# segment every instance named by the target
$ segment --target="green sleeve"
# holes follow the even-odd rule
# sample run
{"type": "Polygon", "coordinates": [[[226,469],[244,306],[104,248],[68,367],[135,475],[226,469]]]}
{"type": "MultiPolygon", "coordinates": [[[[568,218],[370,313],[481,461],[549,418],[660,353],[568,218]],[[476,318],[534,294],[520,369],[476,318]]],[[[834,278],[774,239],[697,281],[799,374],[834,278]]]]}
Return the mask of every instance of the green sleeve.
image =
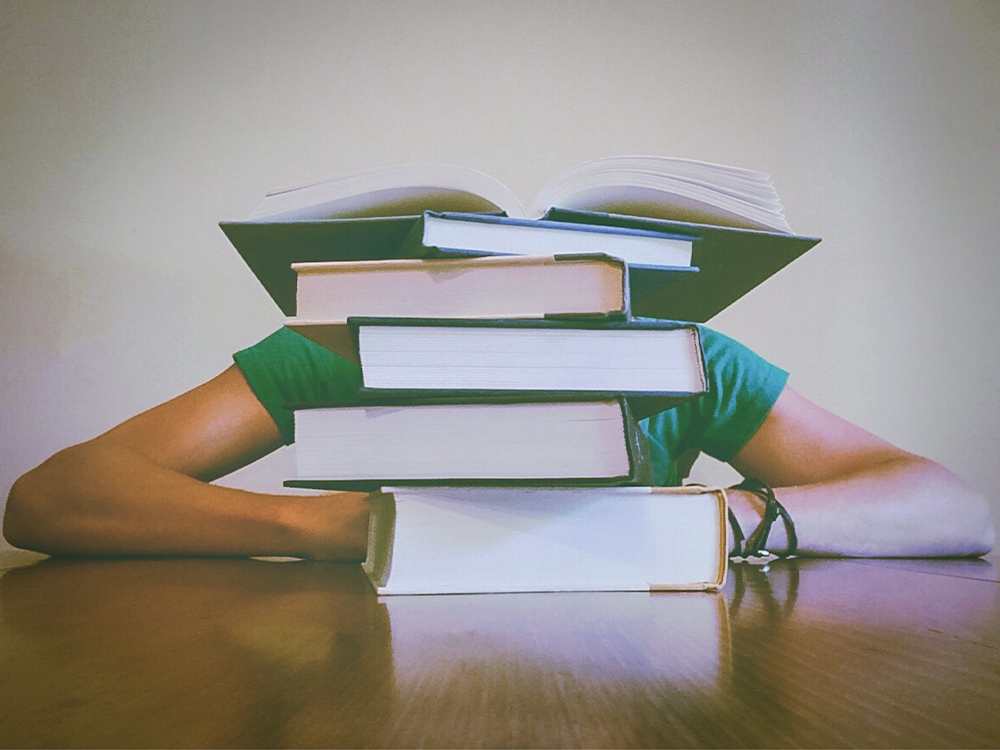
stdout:
{"type": "Polygon", "coordinates": [[[352,403],[357,401],[361,378],[358,366],[295,332],[283,327],[255,345],[235,353],[233,357],[252,390],[280,429],[286,444],[294,442],[293,412],[284,405],[299,402],[315,401],[352,403]]]}
{"type": "Polygon", "coordinates": [[[656,483],[665,485],[678,484],[675,462],[685,452],[692,449],[702,451],[722,461],[729,461],[750,439],[764,421],[787,382],[788,373],[767,361],[740,343],[707,327],[700,326],[710,390],[704,395],[643,421],[641,425],[650,438],[656,483]]]}
{"type": "MultiPolygon", "coordinates": [[[[657,484],[677,484],[675,464],[678,457],[689,449],[701,450],[723,461],[729,460],[751,437],[766,417],[785,384],[789,375],[734,340],[705,327],[700,327],[709,381],[709,393],[642,421],[641,426],[650,438],[657,484]]],[[[360,371],[356,365],[286,328],[282,328],[257,344],[234,354],[234,358],[254,393],[280,428],[286,443],[294,442],[293,413],[284,406],[290,403],[312,401],[356,403],[361,382],[360,371]]]]}

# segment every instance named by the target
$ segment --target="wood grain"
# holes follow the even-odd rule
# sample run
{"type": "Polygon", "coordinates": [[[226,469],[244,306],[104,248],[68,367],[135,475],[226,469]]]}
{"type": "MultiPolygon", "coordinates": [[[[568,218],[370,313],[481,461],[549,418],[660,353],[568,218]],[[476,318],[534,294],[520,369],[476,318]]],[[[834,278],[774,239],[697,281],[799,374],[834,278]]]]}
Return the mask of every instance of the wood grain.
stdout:
{"type": "Polygon", "coordinates": [[[1000,585],[966,564],[877,565],[835,560],[773,562],[768,568],[737,566],[722,594],[544,594],[375,598],[356,565],[244,560],[49,560],[8,566],[0,579],[0,747],[1000,747],[1000,585]]]}

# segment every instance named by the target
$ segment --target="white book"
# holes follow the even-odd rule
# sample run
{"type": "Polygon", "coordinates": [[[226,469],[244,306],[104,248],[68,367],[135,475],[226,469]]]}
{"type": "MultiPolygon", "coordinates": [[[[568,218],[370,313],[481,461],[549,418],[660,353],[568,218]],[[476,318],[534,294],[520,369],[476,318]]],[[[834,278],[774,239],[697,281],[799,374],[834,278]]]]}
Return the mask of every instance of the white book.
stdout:
{"type": "Polygon", "coordinates": [[[637,267],[691,268],[694,240],[690,237],[658,231],[540,219],[528,220],[487,214],[427,211],[419,218],[401,249],[402,255],[411,257],[496,254],[501,255],[594,254],[611,256],[637,267]]]}
{"type": "Polygon", "coordinates": [[[286,481],[287,486],[330,488],[364,486],[372,488],[385,484],[509,483],[624,484],[652,481],[647,440],[622,398],[599,401],[563,401],[423,403],[328,407],[312,405],[294,410],[297,479],[286,481]]]}
{"type": "Polygon", "coordinates": [[[376,592],[382,595],[579,591],[715,590],[723,585],[727,570],[726,527],[727,500],[724,490],[698,487],[667,488],[655,487],[585,488],[559,487],[387,487],[369,496],[372,509],[367,557],[363,567],[376,592]]]}
{"type": "Polygon", "coordinates": [[[585,393],[662,393],[696,395],[708,389],[698,328],[694,325],[665,321],[584,322],[519,320],[423,320],[358,318],[350,320],[358,353],[346,352],[348,357],[360,363],[364,388],[371,391],[540,392],[585,393]]]}
{"type": "Polygon", "coordinates": [[[541,188],[527,207],[501,182],[477,170],[453,165],[423,164],[401,165],[269,193],[250,214],[250,221],[292,221],[420,214],[423,210],[448,211],[504,211],[511,217],[539,219],[553,206],[567,209],[597,211],[791,233],[778,195],[767,173],[694,160],[652,156],[615,156],[591,161],[563,171],[541,188]]]}
{"type": "Polygon", "coordinates": [[[296,316],[287,318],[286,324],[296,329],[325,324],[345,324],[349,316],[449,318],[541,318],[554,315],[591,317],[629,315],[629,274],[624,262],[610,257],[548,256],[491,256],[474,258],[304,262],[290,265],[297,275],[296,316]]]}

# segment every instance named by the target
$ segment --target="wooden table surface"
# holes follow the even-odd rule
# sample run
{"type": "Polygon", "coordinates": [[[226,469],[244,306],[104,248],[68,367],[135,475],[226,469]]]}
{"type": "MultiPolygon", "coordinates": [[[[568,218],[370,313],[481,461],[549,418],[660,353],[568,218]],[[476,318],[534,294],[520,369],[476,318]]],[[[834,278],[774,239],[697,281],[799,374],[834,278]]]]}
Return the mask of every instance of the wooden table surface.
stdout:
{"type": "Polygon", "coordinates": [[[2,747],[939,747],[1000,747],[1000,577],[993,562],[797,560],[762,567],[736,566],[721,594],[541,594],[376,598],[357,567],[339,564],[245,560],[47,560],[8,551],[0,559],[0,738],[2,747]]]}

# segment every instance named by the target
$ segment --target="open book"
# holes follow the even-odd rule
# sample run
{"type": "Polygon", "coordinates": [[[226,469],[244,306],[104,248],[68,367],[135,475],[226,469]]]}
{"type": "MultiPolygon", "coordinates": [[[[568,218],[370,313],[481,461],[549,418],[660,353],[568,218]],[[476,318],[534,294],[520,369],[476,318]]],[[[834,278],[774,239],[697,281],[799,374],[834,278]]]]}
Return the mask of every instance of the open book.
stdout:
{"type": "Polygon", "coordinates": [[[663,282],[663,274],[630,267],[631,302],[633,315],[704,322],[759,285],[818,243],[819,239],[791,234],[769,176],[758,172],[679,159],[652,157],[618,157],[595,161],[564,173],[541,190],[529,209],[524,209],[507,188],[485,174],[458,167],[407,165],[271,194],[243,221],[222,221],[220,227],[285,316],[296,316],[296,274],[291,264],[304,262],[379,261],[404,257],[404,246],[426,211],[506,213],[513,218],[535,217],[541,211],[546,220],[601,228],[670,234],[694,241],[689,266],[699,270],[663,282]]]}
{"type": "Polygon", "coordinates": [[[504,212],[510,217],[539,219],[551,208],[592,211],[791,233],[779,198],[767,173],[685,159],[648,156],[617,156],[590,161],[558,174],[543,187],[526,208],[506,186],[482,172],[460,166],[419,164],[401,165],[338,179],[269,193],[247,218],[251,221],[295,221],[416,215],[425,211],[504,212]]]}

